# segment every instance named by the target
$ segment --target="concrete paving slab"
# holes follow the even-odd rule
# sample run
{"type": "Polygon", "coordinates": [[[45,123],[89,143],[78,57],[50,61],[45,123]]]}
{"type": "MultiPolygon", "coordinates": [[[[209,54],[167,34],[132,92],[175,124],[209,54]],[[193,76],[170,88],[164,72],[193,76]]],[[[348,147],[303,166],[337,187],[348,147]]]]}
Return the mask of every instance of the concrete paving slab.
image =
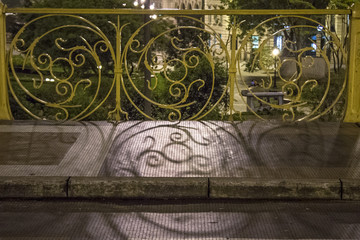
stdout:
{"type": "Polygon", "coordinates": [[[360,200],[360,179],[341,179],[342,187],[342,198],[345,200],[360,200]]]}
{"type": "Polygon", "coordinates": [[[113,136],[113,132],[115,128],[113,124],[105,122],[75,122],[63,124],[52,124],[47,122],[31,121],[18,121],[13,122],[3,122],[0,125],[0,137],[7,137],[2,140],[12,143],[2,147],[3,154],[8,153],[7,158],[7,164],[0,167],[0,176],[96,176],[99,172],[112,141],[113,136]],[[17,137],[24,134],[28,137],[17,143],[17,137]],[[56,162],[54,156],[61,154],[62,158],[56,162]],[[66,149],[62,150],[60,146],[66,145],[66,149]],[[43,136],[52,136],[50,139],[43,136]]]}
{"type": "Polygon", "coordinates": [[[76,132],[62,132],[58,133],[38,132],[0,132],[0,165],[58,165],[63,159],[69,149],[76,141],[80,133],[76,132]]]}
{"type": "Polygon", "coordinates": [[[101,172],[101,176],[109,176],[130,177],[134,176],[155,177],[236,177],[253,178],[298,179],[315,178],[328,179],[351,178],[360,178],[360,128],[354,124],[324,123],[304,123],[294,124],[253,122],[184,122],[174,123],[159,121],[155,122],[138,122],[130,127],[122,124],[118,125],[113,144],[107,156],[101,172]]]}
{"type": "MultiPolygon", "coordinates": [[[[288,183],[287,187],[292,188],[292,195],[300,197],[299,188],[301,180],[303,189],[313,185],[313,189],[304,198],[317,198],[317,193],[322,191],[324,198],[334,199],[336,191],[328,190],[341,179],[360,179],[360,127],[355,124],[325,123],[316,122],[287,124],[276,122],[228,122],[206,121],[169,122],[165,121],[134,121],[122,122],[117,125],[105,122],[85,122],[56,125],[47,122],[3,121],[0,124],[0,137],[4,143],[14,143],[2,146],[7,158],[0,167],[0,176],[66,176],[76,180],[75,177],[136,178],[146,177],[161,178],[203,178],[205,182],[209,178],[231,178],[254,179],[253,183],[259,183],[259,187],[266,186],[267,179],[288,183]],[[61,160],[55,160],[46,151],[55,146],[53,150],[63,154],[61,160]],[[39,157],[30,163],[26,160],[34,158],[31,154],[31,145],[37,146],[36,153],[39,157]],[[24,132],[26,136],[18,146],[15,140],[24,132]],[[22,155],[12,158],[16,147],[20,148],[22,155]],[[68,142],[67,134],[74,134],[68,142]],[[40,136],[51,135],[51,139],[40,136]],[[322,187],[318,189],[317,181],[322,187]],[[330,188],[324,187],[326,182],[330,188]],[[62,143],[66,148],[59,147],[62,143]]],[[[219,182],[218,197],[235,196],[229,184],[229,193],[221,193],[221,184],[219,182]]],[[[94,180],[94,189],[98,188],[104,180],[94,180]]],[[[344,197],[357,198],[356,195],[349,197],[351,193],[343,192],[344,197]]],[[[161,189],[163,183],[159,180],[158,189],[161,189]]],[[[155,184],[149,184],[150,188],[156,189],[155,184]]],[[[173,196],[165,188],[164,193],[173,196]]],[[[78,182],[84,186],[86,181],[78,182]]],[[[355,186],[347,188],[355,190],[355,186]]],[[[145,194],[138,192],[140,197],[145,194]]],[[[92,196],[91,190],[87,196],[92,196]]]]}

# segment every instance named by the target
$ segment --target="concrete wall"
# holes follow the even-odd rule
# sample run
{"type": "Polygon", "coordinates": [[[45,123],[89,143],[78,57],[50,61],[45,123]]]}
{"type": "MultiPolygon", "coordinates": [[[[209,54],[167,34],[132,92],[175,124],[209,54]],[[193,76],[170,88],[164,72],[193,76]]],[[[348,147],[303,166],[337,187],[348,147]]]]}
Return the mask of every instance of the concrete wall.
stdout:
{"type": "MultiPolygon", "coordinates": [[[[302,68],[303,72],[302,74],[302,78],[311,79],[319,79],[324,78],[328,76],[328,67],[324,59],[323,58],[313,57],[304,57],[306,58],[302,58],[302,68]]],[[[288,58],[282,58],[282,62],[283,62],[282,66],[280,69],[280,75],[285,79],[290,79],[297,70],[297,64],[294,58],[286,57],[288,58]]]]}

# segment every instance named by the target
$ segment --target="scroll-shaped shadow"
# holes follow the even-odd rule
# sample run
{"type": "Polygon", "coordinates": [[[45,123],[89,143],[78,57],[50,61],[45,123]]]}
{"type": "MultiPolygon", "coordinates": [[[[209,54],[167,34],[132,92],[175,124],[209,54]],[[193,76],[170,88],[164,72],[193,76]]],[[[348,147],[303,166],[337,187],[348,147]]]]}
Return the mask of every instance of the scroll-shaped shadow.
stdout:
{"type": "Polygon", "coordinates": [[[205,176],[213,174],[217,165],[212,163],[211,158],[219,156],[222,153],[218,151],[217,144],[223,144],[211,134],[210,129],[203,128],[201,122],[180,122],[176,123],[164,122],[138,122],[128,127],[119,126],[113,143],[102,170],[102,174],[108,176],[205,176]]]}
{"type": "Polygon", "coordinates": [[[236,157],[232,160],[234,172],[233,176],[244,177],[295,178],[335,178],[358,177],[360,173],[358,169],[360,148],[360,128],[352,124],[328,123],[319,122],[291,124],[277,123],[264,124],[264,122],[245,122],[231,124],[227,126],[218,126],[222,131],[237,141],[243,147],[232,147],[233,153],[236,157]]]}
{"type": "Polygon", "coordinates": [[[180,122],[176,123],[164,122],[141,122],[120,124],[115,135],[115,139],[102,168],[101,175],[110,176],[187,177],[203,176],[212,177],[259,177],[292,178],[327,178],[354,177],[360,174],[357,170],[360,147],[359,141],[360,129],[354,125],[331,123],[303,123],[299,124],[267,123],[254,121],[238,123],[209,121],[205,122],[180,122]]]}
{"type": "Polygon", "coordinates": [[[29,238],[38,238],[65,239],[215,239],[358,239],[360,234],[358,209],[360,204],[354,203],[350,204],[314,202],[258,202],[247,203],[221,202],[214,203],[202,202],[174,202],[170,204],[146,203],[137,201],[124,203],[114,202],[84,202],[50,203],[46,204],[39,202],[27,202],[17,203],[17,210],[1,211],[0,236],[7,238],[20,238],[25,236],[29,238]],[[24,206],[28,207],[25,213],[24,206]]]}

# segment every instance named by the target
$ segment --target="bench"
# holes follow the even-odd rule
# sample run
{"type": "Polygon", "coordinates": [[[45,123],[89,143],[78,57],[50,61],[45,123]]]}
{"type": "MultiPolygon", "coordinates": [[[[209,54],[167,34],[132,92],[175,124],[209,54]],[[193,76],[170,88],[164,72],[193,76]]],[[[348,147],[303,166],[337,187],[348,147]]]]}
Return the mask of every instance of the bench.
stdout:
{"type": "Polygon", "coordinates": [[[253,96],[255,96],[262,99],[266,99],[267,102],[270,102],[270,98],[273,98],[278,100],[278,105],[282,105],[284,102],[284,97],[285,93],[283,92],[251,92],[247,90],[242,90],[244,91],[241,91],[242,96],[246,96],[247,97],[247,101],[248,107],[247,111],[252,111],[248,108],[250,108],[254,111],[255,111],[254,100],[258,100],[253,96]]]}

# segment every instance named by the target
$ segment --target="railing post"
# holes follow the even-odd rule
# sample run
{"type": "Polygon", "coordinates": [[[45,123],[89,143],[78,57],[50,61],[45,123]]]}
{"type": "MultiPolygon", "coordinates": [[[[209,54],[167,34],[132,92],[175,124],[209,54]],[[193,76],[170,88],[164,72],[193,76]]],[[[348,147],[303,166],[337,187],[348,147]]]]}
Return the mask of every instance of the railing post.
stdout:
{"type": "Polygon", "coordinates": [[[350,46],[348,68],[348,86],[347,107],[344,122],[360,122],[360,3],[356,3],[352,10],[350,32],[350,46]]]}
{"type": "Polygon", "coordinates": [[[231,59],[229,71],[230,81],[230,115],[229,120],[232,121],[233,121],[234,100],[235,83],[236,79],[236,74],[237,70],[236,65],[236,50],[237,32],[236,25],[234,24],[231,29],[232,33],[231,34],[231,59]]]}
{"type": "Polygon", "coordinates": [[[5,10],[6,6],[0,1],[0,120],[9,120],[13,119],[10,108],[9,101],[8,93],[7,80],[7,76],[6,53],[6,19],[5,10]]]}
{"type": "Polygon", "coordinates": [[[116,99],[116,104],[115,109],[109,112],[108,115],[108,119],[111,120],[115,120],[118,124],[122,119],[120,114],[124,114],[125,115],[125,119],[128,120],[128,113],[122,110],[121,103],[121,86],[123,75],[123,71],[122,66],[123,62],[122,57],[122,51],[121,47],[122,37],[122,32],[123,28],[128,24],[126,24],[122,26],[120,24],[120,19],[118,15],[117,24],[117,25],[113,24],[116,30],[116,49],[115,64],[114,71],[115,77],[116,99]]]}

